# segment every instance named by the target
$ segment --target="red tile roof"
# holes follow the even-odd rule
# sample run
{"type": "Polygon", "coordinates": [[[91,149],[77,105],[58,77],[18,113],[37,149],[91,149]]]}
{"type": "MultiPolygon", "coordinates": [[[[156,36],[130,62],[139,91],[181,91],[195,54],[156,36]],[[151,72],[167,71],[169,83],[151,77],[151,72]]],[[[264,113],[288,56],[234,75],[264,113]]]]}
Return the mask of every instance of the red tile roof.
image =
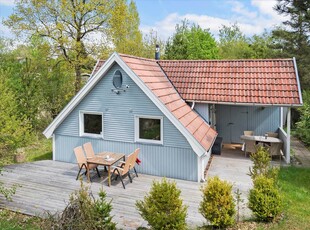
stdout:
{"type": "Polygon", "coordinates": [[[213,142],[217,135],[216,131],[209,126],[197,113],[190,108],[177,92],[171,83],[155,60],[134,57],[132,56],[120,54],[120,56],[122,59],[144,83],[157,97],[166,107],[180,122],[194,137],[204,148],[207,152],[212,146],[213,142]]]}
{"type": "Polygon", "coordinates": [[[268,104],[277,105],[296,105],[301,104],[299,93],[297,77],[295,71],[293,59],[269,59],[265,60],[208,60],[196,61],[186,60],[182,61],[178,60],[162,60],[158,62],[160,66],[166,74],[184,100],[189,101],[202,101],[214,103],[268,104]]]}

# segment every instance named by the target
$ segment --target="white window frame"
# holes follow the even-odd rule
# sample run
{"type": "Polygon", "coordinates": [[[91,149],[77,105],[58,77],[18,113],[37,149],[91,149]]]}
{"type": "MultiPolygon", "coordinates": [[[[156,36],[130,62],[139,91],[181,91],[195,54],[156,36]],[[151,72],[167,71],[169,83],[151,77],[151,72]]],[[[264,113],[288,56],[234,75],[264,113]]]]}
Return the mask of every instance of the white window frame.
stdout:
{"type": "Polygon", "coordinates": [[[163,125],[163,117],[161,116],[157,116],[139,115],[135,115],[135,142],[146,143],[154,144],[158,144],[163,145],[163,125]],[[156,119],[160,120],[160,135],[161,139],[159,140],[139,139],[140,134],[139,131],[140,131],[139,127],[140,123],[139,120],[140,118],[151,119],[156,119]]]}
{"type": "Polygon", "coordinates": [[[103,114],[102,112],[84,111],[79,111],[79,133],[81,137],[85,137],[100,138],[104,138],[103,134],[104,126],[104,119],[103,114]],[[97,134],[87,133],[84,132],[84,114],[99,115],[103,116],[102,117],[102,129],[101,134],[97,134]]]}

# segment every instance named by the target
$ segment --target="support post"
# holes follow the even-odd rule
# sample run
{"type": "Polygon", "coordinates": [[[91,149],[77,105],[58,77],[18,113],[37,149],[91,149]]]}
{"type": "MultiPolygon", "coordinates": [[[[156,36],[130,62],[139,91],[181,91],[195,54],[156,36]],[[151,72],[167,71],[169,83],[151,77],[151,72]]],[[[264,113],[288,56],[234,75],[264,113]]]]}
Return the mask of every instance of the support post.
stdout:
{"type": "Polygon", "coordinates": [[[289,164],[290,162],[290,143],[291,139],[290,135],[291,125],[291,109],[289,106],[287,113],[287,138],[286,153],[286,163],[289,164]]]}
{"type": "Polygon", "coordinates": [[[284,122],[283,117],[284,119],[283,112],[283,107],[280,107],[280,128],[284,129],[283,128],[284,122]]]}

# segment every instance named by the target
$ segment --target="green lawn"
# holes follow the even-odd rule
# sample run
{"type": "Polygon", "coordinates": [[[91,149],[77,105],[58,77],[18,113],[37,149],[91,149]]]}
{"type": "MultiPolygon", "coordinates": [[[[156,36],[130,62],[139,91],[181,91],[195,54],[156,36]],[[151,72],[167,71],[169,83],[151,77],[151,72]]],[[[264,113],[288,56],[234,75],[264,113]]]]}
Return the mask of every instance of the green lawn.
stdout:
{"type": "Polygon", "coordinates": [[[272,229],[277,230],[288,229],[292,230],[296,229],[301,230],[305,230],[310,228],[310,168],[283,167],[280,171],[279,178],[279,182],[283,196],[284,200],[284,207],[283,218],[277,223],[266,225],[261,224],[259,229],[272,229]]]}
{"type": "Polygon", "coordinates": [[[1,210],[0,208],[0,229],[7,230],[33,230],[40,229],[39,227],[40,219],[35,217],[32,217],[12,212],[5,210],[1,210]]]}
{"type": "MultiPolygon", "coordinates": [[[[52,140],[50,139],[46,139],[45,137],[41,136],[35,140],[28,146],[24,148],[25,152],[25,161],[28,162],[36,161],[41,160],[51,160],[52,158],[52,140]]],[[[14,164],[14,154],[9,152],[5,153],[0,153],[1,155],[1,165],[5,165],[14,164]]]]}

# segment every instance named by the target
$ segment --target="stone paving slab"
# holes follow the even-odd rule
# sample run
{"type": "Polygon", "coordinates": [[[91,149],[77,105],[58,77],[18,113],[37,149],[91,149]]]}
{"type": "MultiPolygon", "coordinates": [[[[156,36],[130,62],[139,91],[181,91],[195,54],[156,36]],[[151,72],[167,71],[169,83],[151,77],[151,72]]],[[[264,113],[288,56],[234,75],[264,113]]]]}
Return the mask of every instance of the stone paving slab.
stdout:
{"type": "Polygon", "coordinates": [[[301,166],[306,167],[310,167],[310,153],[309,149],[306,148],[303,143],[296,138],[295,137],[291,137],[291,148],[293,151],[295,157],[301,165],[301,166]]]}

